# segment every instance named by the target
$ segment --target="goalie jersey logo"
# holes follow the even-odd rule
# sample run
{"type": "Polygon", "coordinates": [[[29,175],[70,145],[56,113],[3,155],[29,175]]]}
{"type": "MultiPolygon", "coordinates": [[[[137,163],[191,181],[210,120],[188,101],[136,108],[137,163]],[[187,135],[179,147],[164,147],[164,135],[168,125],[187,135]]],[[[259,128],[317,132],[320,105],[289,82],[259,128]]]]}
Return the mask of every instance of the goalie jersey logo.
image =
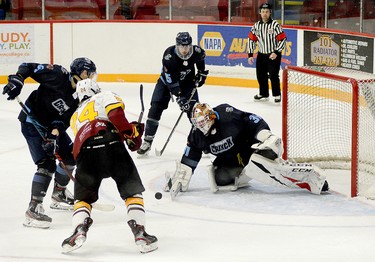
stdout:
{"type": "Polygon", "coordinates": [[[230,150],[234,145],[233,141],[232,136],[231,136],[210,145],[210,150],[212,154],[219,154],[226,151],[230,150]]]}

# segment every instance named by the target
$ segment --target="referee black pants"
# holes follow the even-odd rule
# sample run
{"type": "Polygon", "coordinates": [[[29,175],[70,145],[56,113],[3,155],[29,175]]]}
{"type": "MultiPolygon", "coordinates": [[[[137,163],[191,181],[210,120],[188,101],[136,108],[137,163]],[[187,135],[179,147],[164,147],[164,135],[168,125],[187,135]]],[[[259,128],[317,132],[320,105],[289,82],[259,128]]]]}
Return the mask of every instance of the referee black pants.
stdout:
{"type": "Polygon", "coordinates": [[[268,77],[271,81],[272,93],[273,96],[277,96],[281,95],[280,86],[280,82],[279,73],[281,62],[281,55],[278,55],[276,59],[272,60],[269,58],[270,54],[263,54],[258,52],[256,63],[256,72],[257,78],[259,85],[259,94],[264,97],[269,97],[268,77]]]}

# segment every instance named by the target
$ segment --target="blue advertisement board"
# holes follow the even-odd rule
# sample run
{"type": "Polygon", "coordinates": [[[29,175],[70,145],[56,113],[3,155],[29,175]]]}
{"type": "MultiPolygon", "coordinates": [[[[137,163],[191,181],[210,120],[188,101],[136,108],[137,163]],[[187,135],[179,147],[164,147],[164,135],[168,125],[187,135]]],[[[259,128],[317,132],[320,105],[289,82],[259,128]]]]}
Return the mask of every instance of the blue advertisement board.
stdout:
{"type": "MultiPolygon", "coordinates": [[[[241,26],[234,27],[230,26],[200,25],[198,27],[198,44],[205,50],[207,55],[206,60],[206,65],[227,66],[232,66],[255,67],[255,62],[253,65],[249,65],[247,59],[248,58],[247,51],[248,34],[250,31],[251,27],[241,26]]],[[[287,65],[297,65],[297,30],[292,30],[284,29],[287,36],[287,43],[282,55],[282,69],[287,65]]],[[[256,52],[254,56],[256,59],[256,52]]]]}

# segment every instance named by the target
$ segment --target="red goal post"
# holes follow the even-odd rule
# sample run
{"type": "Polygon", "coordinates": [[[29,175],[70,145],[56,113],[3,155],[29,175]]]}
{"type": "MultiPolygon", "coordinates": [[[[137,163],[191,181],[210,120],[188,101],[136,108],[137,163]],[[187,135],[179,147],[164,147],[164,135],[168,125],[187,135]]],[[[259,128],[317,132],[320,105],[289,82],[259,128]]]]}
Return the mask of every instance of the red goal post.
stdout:
{"type": "Polygon", "coordinates": [[[324,169],[348,169],[351,173],[351,196],[363,196],[369,198],[375,198],[375,75],[348,69],[333,67],[305,66],[306,67],[287,66],[283,72],[282,113],[282,137],[285,149],[283,159],[291,159],[298,162],[312,162],[324,169]]]}

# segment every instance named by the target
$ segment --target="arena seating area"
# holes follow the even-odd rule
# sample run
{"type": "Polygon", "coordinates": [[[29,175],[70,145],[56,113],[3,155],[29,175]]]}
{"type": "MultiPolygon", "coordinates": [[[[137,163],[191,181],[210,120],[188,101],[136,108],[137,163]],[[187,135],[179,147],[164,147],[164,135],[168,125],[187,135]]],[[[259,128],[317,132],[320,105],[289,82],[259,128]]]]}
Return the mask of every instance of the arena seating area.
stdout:
{"type": "MultiPolygon", "coordinates": [[[[258,0],[231,0],[230,10],[228,0],[171,0],[171,4],[169,0],[109,0],[109,14],[108,19],[118,19],[123,20],[127,19],[146,20],[175,20],[198,21],[223,21],[253,23],[259,19],[259,4],[264,1],[258,0]]],[[[88,19],[92,20],[101,19],[107,19],[106,0],[45,0],[44,3],[45,10],[44,14],[45,20],[76,19],[88,19]]],[[[325,0],[296,0],[292,1],[284,1],[284,24],[300,25],[320,27],[324,27],[325,23],[325,0]]],[[[9,0],[10,5],[6,19],[15,20],[42,20],[42,0],[9,0]]],[[[360,0],[329,0],[327,9],[329,22],[337,24],[340,19],[351,18],[359,19],[360,15],[360,0]]],[[[375,20],[375,0],[365,0],[363,8],[363,19],[375,20]]],[[[281,20],[281,7],[282,1],[268,1],[274,4],[273,17],[278,20],[281,20]]]]}

